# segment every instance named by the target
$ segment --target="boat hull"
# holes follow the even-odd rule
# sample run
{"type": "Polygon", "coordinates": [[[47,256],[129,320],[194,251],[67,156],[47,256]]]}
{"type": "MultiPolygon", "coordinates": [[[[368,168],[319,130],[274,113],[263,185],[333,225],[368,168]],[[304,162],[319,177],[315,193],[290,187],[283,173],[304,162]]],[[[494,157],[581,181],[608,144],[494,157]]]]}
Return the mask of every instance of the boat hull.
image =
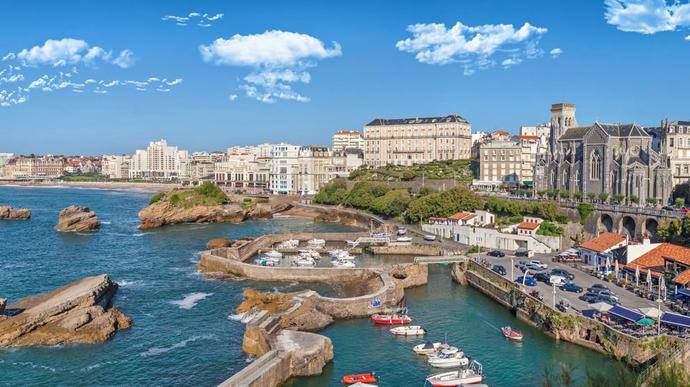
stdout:
{"type": "Polygon", "coordinates": [[[382,325],[403,325],[408,324],[413,320],[407,316],[390,316],[374,315],[370,318],[374,323],[382,325]]]}

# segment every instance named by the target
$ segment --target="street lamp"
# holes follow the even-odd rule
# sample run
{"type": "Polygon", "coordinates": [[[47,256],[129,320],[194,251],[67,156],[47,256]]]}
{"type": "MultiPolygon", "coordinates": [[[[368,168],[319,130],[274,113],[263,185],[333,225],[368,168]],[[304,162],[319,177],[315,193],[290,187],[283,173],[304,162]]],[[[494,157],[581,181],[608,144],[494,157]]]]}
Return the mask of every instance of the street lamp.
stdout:
{"type": "Polygon", "coordinates": [[[556,306],[556,284],[554,283],[552,283],[553,291],[553,307],[555,310],[556,306]]]}
{"type": "Polygon", "coordinates": [[[657,334],[660,335],[661,333],[661,305],[663,301],[660,297],[656,300],[658,307],[658,330],[657,334]]]}
{"type": "Polygon", "coordinates": [[[513,282],[514,280],[514,262],[513,258],[510,259],[511,263],[511,272],[510,281],[513,282]]]}

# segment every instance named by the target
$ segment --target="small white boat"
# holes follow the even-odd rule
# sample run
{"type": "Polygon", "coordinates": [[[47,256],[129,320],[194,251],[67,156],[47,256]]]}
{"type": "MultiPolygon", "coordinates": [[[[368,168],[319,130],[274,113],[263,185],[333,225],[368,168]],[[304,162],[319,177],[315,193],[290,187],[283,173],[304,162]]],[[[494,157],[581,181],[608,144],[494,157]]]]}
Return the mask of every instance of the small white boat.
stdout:
{"type": "Polygon", "coordinates": [[[321,239],[312,239],[307,242],[307,243],[309,247],[322,248],[325,246],[326,242],[325,240],[321,239]]]}
{"type": "Polygon", "coordinates": [[[429,356],[435,356],[442,352],[446,354],[458,354],[464,356],[464,352],[460,349],[454,346],[450,345],[446,343],[442,343],[436,351],[428,355],[429,356]]]}
{"type": "Polygon", "coordinates": [[[402,336],[420,336],[425,334],[427,332],[420,326],[401,326],[393,328],[389,331],[395,335],[402,336]]]}
{"type": "Polygon", "coordinates": [[[431,341],[427,341],[427,342],[414,346],[413,349],[414,352],[419,355],[430,355],[436,353],[436,352],[442,344],[443,343],[432,343],[431,341]]]}
{"type": "Polygon", "coordinates": [[[295,265],[299,266],[300,267],[311,267],[315,266],[315,262],[313,258],[300,256],[294,261],[295,265]]]}
{"type": "Polygon", "coordinates": [[[299,246],[299,240],[292,239],[290,240],[284,241],[278,244],[278,248],[295,248],[299,246]]]}
{"type": "Polygon", "coordinates": [[[412,240],[412,238],[410,237],[399,237],[395,240],[398,242],[411,242],[412,240]]]}
{"type": "Polygon", "coordinates": [[[428,235],[424,235],[423,239],[427,241],[434,241],[436,240],[436,236],[431,234],[426,234],[428,235]]]}
{"type": "Polygon", "coordinates": [[[376,238],[386,238],[390,237],[390,234],[385,232],[380,232],[378,233],[374,233],[372,236],[376,238]]]}
{"type": "Polygon", "coordinates": [[[425,380],[434,387],[450,387],[463,386],[469,384],[476,384],[481,383],[483,379],[482,368],[481,364],[473,360],[470,364],[469,368],[432,375],[431,375],[425,380]]]}
{"type": "Polygon", "coordinates": [[[453,368],[467,366],[469,363],[469,359],[461,352],[454,352],[442,350],[435,355],[428,358],[428,362],[432,367],[439,368],[453,368]]]}
{"type": "Polygon", "coordinates": [[[298,250],[299,255],[305,257],[309,257],[317,260],[321,258],[320,253],[310,249],[306,249],[304,250],[298,250]]]}
{"type": "Polygon", "coordinates": [[[357,241],[347,240],[346,243],[348,247],[355,247],[359,244],[358,243],[357,241]]]}
{"type": "Polygon", "coordinates": [[[406,228],[399,228],[397,231],[397,235],[400,236],[402,236],[406,234],[407,232],[406,228]]]}
{"type": "Polygon", "coordinates": [[[342,268],[353,268],[356,266],[354,262],[350,260],[339,259],[337,260],[332,261],[332,265],[335,267],[342,268]]]}

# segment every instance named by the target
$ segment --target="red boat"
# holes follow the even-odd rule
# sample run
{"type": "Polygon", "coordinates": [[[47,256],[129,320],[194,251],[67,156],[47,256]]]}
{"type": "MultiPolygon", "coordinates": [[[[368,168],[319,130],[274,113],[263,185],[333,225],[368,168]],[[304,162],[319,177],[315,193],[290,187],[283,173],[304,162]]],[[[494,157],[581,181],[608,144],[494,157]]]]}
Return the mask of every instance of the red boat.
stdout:
{"type": "Polygon", "coordinates": [[[505,337],[511,340],[518,341],[522,341],[523,337],[523,335],[521,332],[513,330],[511,327],[503,327],[502,326],[501,331],[505,337]]]}
{"type": "Polygon", "coordinates": [[[346,384],[365,383],[373,383],[377,382],[376,374],[372,372],[373,373],[369,373],[355,374],[345,375],[342,379],[342,383],[346,384]]]}
{"type": "Polygon", "coordinates": [[[379,314],[375,314],[371,316],[371,320],[376,324],[389,325],[401,325],[408,324],[413,320],[409,316],[405,315],[395,315],[379,314]]]}

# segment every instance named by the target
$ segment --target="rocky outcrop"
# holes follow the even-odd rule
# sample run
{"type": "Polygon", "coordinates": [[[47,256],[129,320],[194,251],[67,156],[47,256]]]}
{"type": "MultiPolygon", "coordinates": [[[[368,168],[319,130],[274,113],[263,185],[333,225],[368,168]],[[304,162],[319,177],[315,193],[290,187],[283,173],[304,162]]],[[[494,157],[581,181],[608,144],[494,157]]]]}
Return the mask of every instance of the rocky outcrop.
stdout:
{"type": "Polygon", "coordinates": [[[0,315],[1,317],[4,313],[6,307],[7,301],[7,299],[5,298],[0,297],[0,315]]]}
{"type": "Polygon", "coordinates": [[[283,330],[276,336],[274,347],[280,352],[285,353],[290,355],[290,376],[306,376],[320,374],[324,366],[333,359],[333,346],[330,338],[318,334],[288,330],[283,330]]]}
{"type": "Polygon", "coordinates": [[[10,347],[36,345],[52,345],[72,343],[95,343],[102,342],[113,336],[118,329],[128,329],[132,321],[112,305],[112,299],[116,292],[117,286],[108,275],[103,274],[82,279],[47,293],[29,297],[7,306],[7,310],[12,310],[13,316],[0,320],[0,347],[10,347]]]}
{"type": "Polygon", "coordinates": [[[246,220],[246,212],[238,205],[234,204],[205,206],[179,207],[174,205],[168,201],[161,201],[146,207],[139,212],[139,217],[141,222],[140,229],[149,229],[161,227],[167,225],[186,223],[238,223],[246,220]]]}
{"type": "Polygon", "coordinates": [[[54,228],[56,231],[65,232],[80,232],[93,231],[100,228],[100,222],[96,214],[87,207],[83,206],[76,206],[72,205],[60,211],[58,223],[54,228]]]}
{"type": "Polygon", "coordinates": [[[212,239],[207,242],[207,247],[209,250],[219,248],[230,247],[232,244],[230,240],[226,238],[214,238],[216,239],[212,239]]]}
{"type": "Polygon", "coordinates": [[[412,264],[409,263],[405,264],[397,264],[392,266],[389,271],[390,276],[399,284],[404,288],[424,285],[428,283],[428,265],[420,264],[412,264]]]}
{"type": "Polygon", "coordinates": [[[31,211],[26,208],[17,208],[9,206],[0,206],[0,220],[28,220],[31,216],[31,211]]]}

